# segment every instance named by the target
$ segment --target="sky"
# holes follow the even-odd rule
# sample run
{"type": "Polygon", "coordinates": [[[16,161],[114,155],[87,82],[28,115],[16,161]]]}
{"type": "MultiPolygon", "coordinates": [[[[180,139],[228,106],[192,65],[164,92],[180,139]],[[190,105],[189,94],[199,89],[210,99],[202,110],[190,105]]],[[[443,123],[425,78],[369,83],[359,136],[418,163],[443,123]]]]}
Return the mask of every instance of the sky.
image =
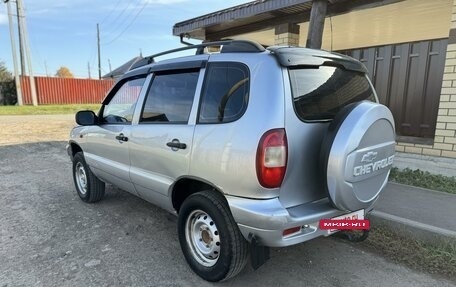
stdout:
{"type": "MultiPolygon", "coordinates": [[[[76,77],[87,78],[89,62],[92,78],[97,77],[97,50],[96,23],[100,24],[102,74],[109,73],[109,60],[113,69],[121,65],[139,54],[141,49],[144,56],[182,46],[179,37],[172,36],[172,28],[175,23],[250,1],[232,0],[80,0],[23,0],[32,59],[34,75],[54,75],[58,68],[65,65],[76,77]]],[[[0,61],[5,63],[8,69],[13,72],[13,65],[6,4],[0,1],[0,61]]],[[[15,2],[12,2],[12,8],[15,20],[15,2]]]]}

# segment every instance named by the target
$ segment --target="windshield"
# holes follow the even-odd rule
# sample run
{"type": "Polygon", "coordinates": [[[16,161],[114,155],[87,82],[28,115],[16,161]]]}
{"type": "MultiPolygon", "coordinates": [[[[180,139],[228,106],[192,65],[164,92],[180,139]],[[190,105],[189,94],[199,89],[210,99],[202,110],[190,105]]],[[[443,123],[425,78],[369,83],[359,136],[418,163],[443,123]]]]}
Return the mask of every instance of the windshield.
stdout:
{"type": "Polygon", "coordinates": [[[289,71],[295,110],[299,118],[304,121],[315,120],[331,120],[341,108],[351,103],[365,100],[376,101],[373,90],[365,74],[331,66],[321,66],[317,67],[306,67],[290,68],[289,71]]]}

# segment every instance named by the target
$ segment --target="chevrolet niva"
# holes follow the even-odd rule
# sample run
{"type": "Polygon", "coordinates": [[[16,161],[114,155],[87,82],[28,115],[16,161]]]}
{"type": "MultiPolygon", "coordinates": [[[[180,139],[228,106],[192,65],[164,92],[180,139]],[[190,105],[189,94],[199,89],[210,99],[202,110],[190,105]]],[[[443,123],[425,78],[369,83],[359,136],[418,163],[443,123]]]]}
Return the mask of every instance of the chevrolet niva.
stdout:
{"type": "Polygon", "coordinates": [[[222,281],[234,276],[242,270],[250,252],[253,265],[260,265],[267,257],[267,247],[287,246],[336,233],[319,227],[319,220],[345,217],[363,219],[370,212],[387,182],[395,151],[395,134],[394,121],[390,110],[379,103],[365,67],[355,59],[335,53],[297,47],[264,47],[252,41],[230,40],[197,45],[176,49],[145,58],[122,76],[107,95],[98,114],[88,111],[77,112],[76,120],[79,125],[72,130],[67,149],[73,163],[73,178],[78,195],[85,202],[96,202],[103,198],[106,183],[112,184],[146,200],[178,216],[178,235],[183,254],[193,271],[207,281],[222,281]],[[154,62],[156,57],[189,49],[197,49],[195,55],[154,62]],[[217,48],[218,53],[207,53],[217,48]]]}

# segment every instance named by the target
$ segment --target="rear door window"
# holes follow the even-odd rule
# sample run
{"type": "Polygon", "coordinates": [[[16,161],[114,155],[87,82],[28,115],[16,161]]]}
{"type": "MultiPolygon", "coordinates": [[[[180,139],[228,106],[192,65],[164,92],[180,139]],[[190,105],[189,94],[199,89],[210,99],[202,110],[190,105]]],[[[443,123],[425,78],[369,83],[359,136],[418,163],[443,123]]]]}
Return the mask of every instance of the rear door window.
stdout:
{"type": "Polygon", "coordinates": [[[339,110],[348,104],[365,100],[376,101],[374,92],[365,74],[331,66],[321,66],[317,67],[306,67],[290,68],[289,70],[294,106],[296,114],[301,120],[307,121],[332,120],[339,110]]]}

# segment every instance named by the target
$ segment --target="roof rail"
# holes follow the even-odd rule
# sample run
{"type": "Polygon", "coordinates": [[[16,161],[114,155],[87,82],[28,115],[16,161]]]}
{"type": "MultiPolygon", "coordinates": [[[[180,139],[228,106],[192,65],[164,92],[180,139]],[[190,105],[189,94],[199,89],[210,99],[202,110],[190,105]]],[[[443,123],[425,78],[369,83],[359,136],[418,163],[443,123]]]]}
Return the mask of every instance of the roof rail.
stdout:
{"type": "Polygon", "coordinates": [[[240,52],[249,53],[261,52],[265,51],[265,48],[257,42],[245,40],[225,40],[221,41],[209,42],[206,43],[191,45],[162,52],[146,57],[136,62],[130,69],[131,70],[148,64],[155,63],[154,58],[165,55],[183,51],[187,50],[196,49],[195,55],[204,54],[204,48],[209,47],[222,46],[220,53],[242,53],[240,52]]]}

